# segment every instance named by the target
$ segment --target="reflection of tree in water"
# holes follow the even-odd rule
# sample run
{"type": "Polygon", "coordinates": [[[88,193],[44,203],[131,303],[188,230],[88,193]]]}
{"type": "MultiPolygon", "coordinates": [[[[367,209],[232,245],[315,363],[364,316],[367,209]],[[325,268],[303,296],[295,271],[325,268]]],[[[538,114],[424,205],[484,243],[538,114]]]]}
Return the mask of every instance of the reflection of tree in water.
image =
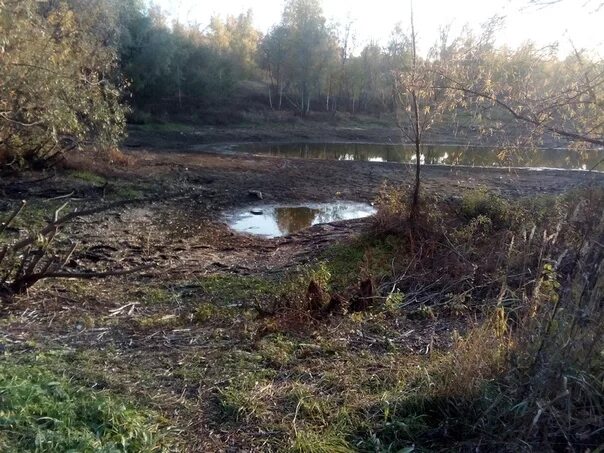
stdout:
{"type": "Polygon", "coordinates": [[[275,219],[279,229],[283,234],[287,234],[299,231],[306,228],[310,227],[318,214],[320,210],[307,207],[280,207],[275,209],[275,219]]]}
{"type": "MultiPolygon", "coordinates": [[[[423,147],[424,164],[462,165],[473,166],[500,166],[574,168],[590,167],[604,159],[604,150],[591,150],[582,153],[573,150],[553,149],[532,149],[526,148],[520,149],[496,147],[450,146],[427,145],[423,147]]],[[[410,146],[357,144],[310,144],[296,145],[287,145],[270,146],[263,152],[273,155],[288,157],[366,161],[381,161],[405,163],[413,163],[414,151],[410,146]]],[[[602,171],[604,163],[597,168],[602,171]]]]}
{"type": "Polygon", "coordinates": [[[326,206],[318,213],[317,222],[315,223],[327,223],[343,219],[345,213],[352,209],[343,204],[334,204],[332,205],[326,206]]]}

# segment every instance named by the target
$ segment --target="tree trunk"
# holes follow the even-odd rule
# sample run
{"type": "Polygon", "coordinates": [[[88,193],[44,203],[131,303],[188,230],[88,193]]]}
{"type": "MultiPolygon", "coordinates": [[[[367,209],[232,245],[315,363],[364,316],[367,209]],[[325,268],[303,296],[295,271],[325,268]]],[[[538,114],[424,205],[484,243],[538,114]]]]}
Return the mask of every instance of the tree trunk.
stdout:
{"type": "Polygon", "coordinates": [[[414,224],[419,212],[420,186],[421,158],[421,148],[422,134],[420,128],[419,105],[418,107],[417,92],[412,91],[412,95],[414,119],[414,137],[416,156],[416,165],[415,184],[413,194],[410,218],[411,223],[414,224]]]}
{"type": "Polygon", "coordinates": [[[269,105],[272,111],[273,110],[274,110],[272,97],[272,93],[271,86],[273,84],[269,84],[268,89],[269,105]]]}
{"type": "Polygon", "coordinates": [[[419,209],[420,187],[421,156],[421,144],[419,138],[416,138],[415,143],[416,159],[415,178],[415,182],[412,201],[411,214],[411,218],[415,219],[417,212],[419,209]]]}
{"type": "Polygon", "coordinates": [[[278,110],[281,111],[282,109],[283,91],[283,81],[279,82],[279,89],[278,87],[279,93],[278,110]]]}

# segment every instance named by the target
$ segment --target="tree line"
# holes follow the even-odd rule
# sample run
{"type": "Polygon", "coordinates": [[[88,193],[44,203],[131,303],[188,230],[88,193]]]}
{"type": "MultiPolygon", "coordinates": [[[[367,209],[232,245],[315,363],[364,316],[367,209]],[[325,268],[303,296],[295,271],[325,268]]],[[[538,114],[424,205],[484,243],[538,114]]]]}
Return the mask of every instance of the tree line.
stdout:
{"type": "Polygon", "coordinates": [[[213,17],[207,27],[172,21],[156,6],[148,6],[141,0],[0,0],[0,155],[6,161],[21,160],[45,162],[67,149],[94,143],[109,147],[118,143],[127,121],[141,121],[160,116],[183,118],[203,123],[209,110],[263,109],[292,111],[301,116],[316,112],[389,115],[395,118],[405,137],[414,144],[439,121],[469,125],[484,133],[501,128],[510,121],[522,123],[537,137],[549,132],[582,146],[603,146],[604,63],[601,58],[579,49],[565,58],[559,58],[554,47],[540,48],[530,43],[515,49],[497,47],[494,39],[499,23],[495,18],[479,32],[465,31],[452,38],[445,29],[426,55],[416,53],[416,31],[395,27],[386,46],[371,42],[361,49],[355,49],[353,24],[334,25],[326,20],[319,0],[285,0],[281,20],[264,35],[254,27],[251,11],[225,18],[213,17]]]}

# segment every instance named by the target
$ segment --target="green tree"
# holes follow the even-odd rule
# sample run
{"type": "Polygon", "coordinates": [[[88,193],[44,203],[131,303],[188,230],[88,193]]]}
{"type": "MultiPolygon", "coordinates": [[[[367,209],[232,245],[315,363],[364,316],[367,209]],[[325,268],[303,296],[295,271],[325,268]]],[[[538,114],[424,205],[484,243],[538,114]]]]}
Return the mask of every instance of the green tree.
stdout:
{"type": "Polygon", "coordinates": [[[221,55],[226,58],[230,59],[234,69],[238,72],[240,78],[252,78],[257,72],[256,56],[261,37],[261,33],[253,27],[253,13],[249,9],[246,13],[235,16],[228,15],[224,23],[219,17],[215,16],[211,18],[209,29],[208,40],[211,46],[221,55]]]}
{"type": "Polygon", "coordinates": [[[65,3],[51,3],[44,5],[34,0],[0,0],[0,153],[10,162],[38,165],[47,163],[65,151],[91,144],[103,146],[115,145],[122,135],[124,124],[124,109],[120,106],[121,87],[117,73],[117,56],[114,49],[99,40],[90,26],[65,3]]]}
{"type": "Polygon", "coordinates": [[[286,72],[287,56],[289,36],[288,35],[289,31],[287,27],[280,25],[272,28],[270,31],[262,40],[259,47],[259,63],[261,68],[265,70],[269,81],[268,94],[270,107],[278,110],[282,110],[286,79],[286,72]],[[274,101],[274,95],[278,97],[274,101]]]}
{"type": "Polygon", "coordinates": [[[335,38],[327,27],[319,0],[288,0],[285,5],[282,20],[282,26],[288,30],[287,57],[287,77],[295,87],[298,100],[294,102],[300,112],[304,115],[310,111],[313,94],[317,96],[321,89],[321,77],[328,61],[333,54],[332,50],[335,45],[335,38]]]}

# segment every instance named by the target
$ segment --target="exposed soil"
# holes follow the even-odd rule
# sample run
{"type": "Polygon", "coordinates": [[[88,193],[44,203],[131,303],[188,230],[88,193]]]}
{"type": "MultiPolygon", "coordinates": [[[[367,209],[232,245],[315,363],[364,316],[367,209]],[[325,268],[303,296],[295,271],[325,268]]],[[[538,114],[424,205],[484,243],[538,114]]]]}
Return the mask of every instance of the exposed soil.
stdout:
{"type": "MultiPolygon", "coordinates": [[[[0,345],[14,353],[61,348],[71,351],[85,381],[134,395],[169,416],[176,429],[186,432],[187,446],[194,451],[229,451],[269,449],[262,437],[242,423],[234,430],[223,429],[216,419],[215,392],[243,371],[231,363],[234,357],[261,354],[262,322],[249,320],[250,300],[238,288],[227,288],[229,317],[204,323],[196,319],[199,304],[220,299],[210,287],[207,278],[221,277],[237,279],[267,279],[278,283],[288,271],[315,260],[333,244],[348,241],[370,228],[372,219],[319,225],[289,237],[270,240],[232,233],[221,218],[223,210],[255,204],[249,190],[261,191],[266,203],[345,200],[373,202],[384,181],[397,185],[411,184],[413,168],[401,164],[302,160],[219,154],[219,147],[208,153],[191,153],[179,141],[161,149],[143,147],[156,137],[134,135],[127,153],[134,160],[130,166],[114,168],[85,159],[71,159],[68,166],[75,169],[93,167],[107,182],[88,179],[68,169],[46,179],[38,174],[0,179],[0,213],[25,198],[47,213],[68,200],[71,207],[96,206],[122,199],[147,199],[74,221],[64,232],[81,243],[69,266],[80,269],[123,269],[150,263],[154,267],[140,275],[118,277],[99,282],[49,281],[0,309],[0,345]],[[188,375],[193,364],[197,365],[195,377],[188,375]]],[[[423,168],[423,190],[447,197],[457,196],[469,189],[485,186],[509,197],[539,194],[558,194],[591,181],[604,185],[604,175],[579,172],[427,167],[423,168]]],[[[332,319],[306,333],[306,344],[336,330],[341,333],[334,342],[345,351],[379,351],[392,346],[413,354],[424,354],[432,348],[447,348],[452,332],[471,322],[463,319],[409,320],[394,326],[389,338],[351,325],[351,321],[332,319]]],[[[226,138],[257,140],[266,138],[238,131],[226,138]]],[[[364,137],[375,137],[394,138],[379,128],[364,137]]],[[[340,358],[329,366],[349,366],[340,358]]],[[[358,138],[353,132],[347,131],[344,138],[358,138]]],[[[333,138],[343,138],[339,131],[333,138]]]]}
{"type": "MultiPolygon", "coordinates": [[[[170,123],[139,125],[130,125],[125,146],[132,148],[150,148],[158,150],[169,148],[196,150],[212,150],[217,144],[252,143],[305,143],[339,143],[346,142],[388,144],[399,144],[403,138],[401,130],[397,127],[395,118],[390,114],[379,117],[371,116],[359,116],[340,113],[336,116],[324,113],[315,113],[303,119],[291,112],[267,112],[263,115],[252,115],[248,122],[220,125],[180,124],[170,123]]],[[[460,120],[443,124],[439,124],[426,131],[423,139],[426,144],[497,146],[504,144],[521,144],[524,138],[534,136],[523,122],[510,122],[504,129],[499,126],[489,129],[488,133],[481,132],[476,126],[460,120]]],[[[547,148],[566,147],[568,143],[554,136],[546,134],[539,138],[539,146],[547,148]]]]}

